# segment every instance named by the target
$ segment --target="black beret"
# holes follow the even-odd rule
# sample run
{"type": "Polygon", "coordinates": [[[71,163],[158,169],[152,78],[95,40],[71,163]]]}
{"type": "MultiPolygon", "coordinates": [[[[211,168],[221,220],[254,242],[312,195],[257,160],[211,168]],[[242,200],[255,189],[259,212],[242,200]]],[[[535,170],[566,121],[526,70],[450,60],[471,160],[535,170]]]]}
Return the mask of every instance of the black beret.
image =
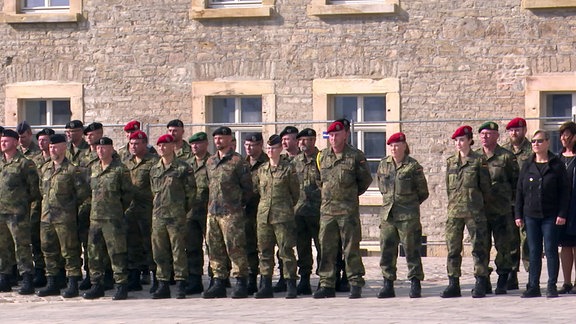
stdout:
{"type": "Polygon", "coordinates": [[[65,143],[66,141],[66,137],[62,134],[54,134],[50,136],[50,140],[51,144],[65,143]]]}
{"type": "Polygon", "coordinates": [[[19,123],[16,128],[16,132],[19,134],[22,134],[28,131],[31,131],[31,128],[27,121],[22,121],[24,122],[19,123]]]}
{"type": "Polygon", "coordinates": [[[221,135],[232,135],[232,132],[230,128],[225,126],[223,126],[218,128],[213,132],[212,136],[221,135]]]}
{"type": "Polygon", "coordinates": [[[306,128],[304,129],[298,133],[297,138],[306,137],[316,137],[317,135],[314,129],[308,128],[306,128]]]}
{"type": "Polygon", "coordinates": [[[51,136],[55,134],[55,131],[53,129],[49,128],[43,128],[43,129],[39,131],[36,135],[37,140],[40,136],[46,135],[51,136]]]}
{"type": "Polygon", "coordinates": [[[2,133],[2,137],[11,137],[17,140],[19,139],[19,135],[16,131],[9,129],[5,129],[2,133]]]}
{"type": "Polygon", "coordinates": [[[263,137],[261,132],[254,132],[256,133],[252,133],[248,134],[245,140],[245,141],[254,142],[259,142],[263,141],[263,137]]]}
{"type": "Polygon", "coordinates": [[[350,129],[350,122],[349,120],[345,118],[342,118],[335,121],[341,122],[344,126],[344,129],[347,131],[351,130],[350,129]]]}
{"type": "Polygon", "coordinates": [[[113,143],[112,139],[111,139],[107,137],[103,137],[98,141],[97,145],[113,145],[113,143]]]}
{"type": "Polygon", "coordinates": [[[281,136],[275,134],[271,136],[270,137],[267,143],[270,146],[281,144],[282,140],[281,136]]]}
{"type": "Polygon", "coordinates": [[[184,127],[184,125],[182,121],[178,119],[173,119],[175,120],[171,120],[167,125],[167,129],[169,127],[184,127]]]}
{"type": "Polygon", "coordinates": [[[103,127],[104,126],[100,123],[98,122],[94,122],[90,124],[84,129],[84,135],[86,135],[91,132],[102,129],[103,127]]]}
{"type": "Polygon", "coordinates": [[[282,132],[278,135],[282,138],[285,135],[289,134],[293,134],[297,135],[298,133],[298,129],[296,127],[292,126],[286,126],[282,132]]]}
{"type": "Polygon", "coordinates": [[[82,121],[78,120],[73,120],[66,123],[65,128],[66,129],[70,129],[83,128],[83,124],[82,121]]]}
{"type": "Polygon", "coordinates": [[[4,127],[0,126],[0,134],[4,131],[4,127]]]}
{"type": "Polygon", "coordinates": [[[204,132],[199,132],[194,134],[188,139],[189,144],[190,143],[204,141],[208,140],[207,139],[207,134],[204,132]]]}

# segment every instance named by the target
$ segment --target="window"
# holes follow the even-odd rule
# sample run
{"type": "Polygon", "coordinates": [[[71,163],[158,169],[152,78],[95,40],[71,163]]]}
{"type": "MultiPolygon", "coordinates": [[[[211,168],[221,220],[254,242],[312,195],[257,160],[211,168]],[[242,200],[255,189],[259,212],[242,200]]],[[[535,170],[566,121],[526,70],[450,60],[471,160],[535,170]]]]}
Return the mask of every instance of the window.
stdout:
{"type": "Polygon", "coordinates": [[[307,11],[308,15],[322,16],[327,15],[339,15],[362,14],[397,14],[399,7],[399,0],[311,0],[311,4],[307,6],[307,11]]]}
{"type": "Polygon", "coordinates": [[[2,14],[0,17],[0,22],[11,23],[44,23],[79,22],[82,16],[82,0],[5,0],[2,14]]]}
{"type": "Polygon", "coordinates": [[[551,136],[550,148],[552,152],[556,153],[560,152],[562,148],[561,145],[558,130],[561,124],[568,120],[572,120],[574,115],[576,114],[576,92],[574,93],[543,93],[546,113],[545,117],[549,117],[543,121],[543,128],[549,131],[551,136]]]}
{"type": "Polygon", "coordinates": [[[190,12],[190,19],[197,19],[230,18],[236,17],[240,18],[257,17],[270,17],[274,12],[275,0],[192,0],[192,4],[190,12]]]}
{"type": "Polygon", "coordinates": [[[528,9],[551,8],[559,8],[572,7],[576,7],[576,0],[523,0],[522,3],[523,8],[528,9]]]}
{"type": "Polygon", "coordinates": [[[72,113],[70,107],[70,99],[52,99],[46,100],[36,99],[38,100],[30,99],[25,99],[22,104],[23,110],[22,119],[27,121],[32,125],[44,126],[63,125],[70,121],[72,113]]]}

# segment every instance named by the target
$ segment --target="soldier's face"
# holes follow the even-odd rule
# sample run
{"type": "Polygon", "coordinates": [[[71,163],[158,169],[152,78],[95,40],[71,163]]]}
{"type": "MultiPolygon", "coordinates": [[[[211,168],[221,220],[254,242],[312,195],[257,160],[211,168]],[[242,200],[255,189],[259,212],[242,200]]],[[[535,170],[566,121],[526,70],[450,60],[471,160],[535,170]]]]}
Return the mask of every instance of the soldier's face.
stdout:
{"type": "Polygon", "coordinates": [[[132,133],[133,132],[125,132],[126,139],[129,140],[129,138],[132,133]]]}
{"type": "Polygon", "coordinates": [[[511,128],[507,131],[512,143],[520,143],[525,137],[527,130],[525,127],[519,127],[515,128],[511,128]]]}
{"type": "Polygon", "coordinates": [[[296,134],[287,134],[282,137],[282,146],[284,150],[289,151],[293,151],[297,149],[298,143],[297,139],[296,138],[296,134]]]}
{"type": "Polygon", "coordinates": [[[42,151],[48,151],[49,149],[50,140],[50,136],[46,135],[40,135],[38,139],[38,144],[42,151]]]}
{"type": "Polygon", "coordinates": [[[65,156],[66,148],[66,143],[59,143],[55,144],[49,144],[49,151],[51,159],[54,160],[58,161],[59,160],[65,156]]]}
{"type": "Polygon", "coordinates": [[[31,144],[32,140],[32,132],[30,131],[25,131],[24,133],[20,134],[19,139],[20,146],[27,147],[31,144]]]}
{"type": "Polygon", "coordinates": [[[130,153],[137,156],[141,156],[145,154],[147,150],[147,142],[143,139],[131,139],[129,142],[129,149],[130,153]]]}
{"type": "Polygon", "coordinates": [[[346,143],[347,137],[347,133],[344,129],[339,131],[334,131],[329,133],[329,139],[330,145],[334,148],[340,149],[343,148],[346,143]]]}
{"type": "Polygon", "coordinates": [[[157,145],[158,149],[158,154],[162,157],[169,157],[173,155],[174,153],[174,143],[161,143],[157,145]]]}
{"type": "Polygon", "coordinates": [[[395,142],[397,143],[392,143],[389,145],[390,151],[392,156],[397,159],[402,157],[405,155],[406,149],[406,143],[404,142],[395,142]]]}
{"type": "Polygon", "coordinates": [[[454,143],[456,148],[456,150],[460,151],[469,149],[472,139],[471,139],[466,136],[459,136],[454,139],[454,143]]]}
{"type": "Polygon", "coordinates": [[[217,150],[223,150],[229,148],[231,148],[231,143],[232,137],[229,135],[218,135],[214,136],[214,143],[217,150]]]}
{"type": "Polygon", "coordinates": [[[263,150],[263,143],[262,141],[256,142],[249,141],[245,141],[244,146],[247,156],[251,157],[256,158],[260,156],[263,150]]]}
{"type": "Polygon", "coordinates": [[[278,159],[280,156],[283,148],[282,145],[278,144],[274,145],[271,145],[273,146],[267,145],[266,151],[267,149],[267,154],[273,159],[278,159]]]}
{"type": "Polygon", "coordinates": [[[19,141],[11,137],[1,137],[0,140],[0,147],[2,151],[6,153],[10,153],[16,150],[19,141]]]}
{"type": "Polygon", "coordinates": [[[485,129],[479,133],[479,135],[481,143],[484,147],[491,147],[496,144],[499,137],[499,135],[498,131],[485,129]]]}
{"type": "Polygon", "coordinates": [[[102,160],[110,160],[114,151],[114,149],[112,145],[98,145],[96,148],[97,154],[101,161],[102,160]]]}
{"type": "Polygon", "coordinates": [[[184,128],[180,127],[176,127],[170,126],[172,127],[168,127],[168,129],[167,133],[173,136],[176,142],[177,141],[181,141],[183,137],[184,132],[184,128]]]}
{"type": "Polygon", "coordinates": [[[314,149],[316,140],[316,137],[312,137],[304,136],[306,137],[302,137],[298,140],[300,149],[302,151],[311,151],[314,149]]]}
{"type": "Polygon", "coordinates": [[[83,135],[82,130],[83,129],[77,128],[73,129],[66,129],[65,132],[66,137],[69,142],[73,142],[75,143],[81,140],[83,135]]]}
{"type": "Polygon", "coordinates": [[[93,131],[86,134],[86,141],[91,145],[96,145],[102,137],[103,135],[103,131],[102,129],[98,129],[98,130],[93,131]]]}
{"type": "Polygon", "coordinates": [[[191,143],[191,149],[193,154],[202,156],[203,155],[207,152],[208,142],[207,140],[203,141],[199,141],[191,143]]]}

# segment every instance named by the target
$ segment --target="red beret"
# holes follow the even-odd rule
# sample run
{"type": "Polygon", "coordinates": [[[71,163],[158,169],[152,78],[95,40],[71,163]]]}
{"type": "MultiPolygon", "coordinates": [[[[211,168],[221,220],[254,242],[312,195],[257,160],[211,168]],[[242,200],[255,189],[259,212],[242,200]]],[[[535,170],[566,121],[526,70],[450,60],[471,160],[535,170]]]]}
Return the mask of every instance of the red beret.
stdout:
{"type": "Polygon", "coordinates": [[[470,126],[466,125],[459,127],[453,134],[451,138],[454,139],[457,137],[464,136],[471,136],[472,134],[472,129],[470,126]]]}
{"type": "Polygon", "coordinates": [[[136,131],[135,131],[130,134],[129,139],[147,139],[147,134],[142,131],[138,131],[140,130],[136,131]]]}
{"type": "Polygon", "coordinates": [[[141,125],[139,121],[134,120],[132,121],[131,121],[124,126],[124,131],[127,132],[131,132],[140,130],[141,125]]]}
{"type": "Polygon", "coordinates": [[[157,145],[159,144],[166,143],[170,143],[174,142],[174,137],[172,135],[168,134],[163,134],[157,141],[157,145]]]}
{"type": "Polygon", "coordinates": [[[400,132],[399,132],[390,136],[386,143],[388,145],[399,142],[404,142],[406,141],[406,137],[404,133],[400,132]]]}
{"type": "Polygon", "coordinates": [[[345,128],[343,123],[339,121],[335,121],[328,127],[327,132],[328,133],[344,130],[345,128]]]}
{"type": "Polygon", "coordinates": [[[507,130],[511,128],[517,128],[526,127],[527,124],[525,119],[518,117],[513,119],[507,124],[506,129],[507,130]]]}

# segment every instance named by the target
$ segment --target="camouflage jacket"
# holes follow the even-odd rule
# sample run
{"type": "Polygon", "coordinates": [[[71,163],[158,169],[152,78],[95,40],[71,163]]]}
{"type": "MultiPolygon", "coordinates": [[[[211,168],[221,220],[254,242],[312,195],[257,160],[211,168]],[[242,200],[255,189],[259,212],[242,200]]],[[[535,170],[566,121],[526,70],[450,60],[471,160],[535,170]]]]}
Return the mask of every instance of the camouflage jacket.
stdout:
{"type": "Polygon", "coordinates": [[[9,161],[5,160],[3,155],[0,161],[0,214],[21,215],[28,215],[31,202],[40,199],[39,184],[39,178],[36,166],[32,161],[28,159],[21,153],[17,152],[13,158],[9,161]]]}
{"type": "Polygon", "coordinates": [[[30,159],[32,159],[32,158],[40,153],[41,153],[40,147],[35,142],[31,142],[28,148],[26,148],[26,149],[21,146],[18,146],[18,150],[26,157],[30,159]]]}
{"type": "Polygon", "coordinates": [[[514,147],[513,146],[509,141],[501,146],[505,149],[506,149],[511,152],[516,156],[518,165],[519,165],[519,169],[531,159],[533,152],[532,150],[530,141],[526,138],[524,138],[518,151],[514,151],[514,147]]]}
{"type": "Polygon", "coordinates": [[[519,167],[517,161],[516,156],[509,151],[497,145],[494,151],[494,155],[489,158],[484,154],[483,148],[479,148],[476,152],[482,155],[487,162],[491,180],[491,185],[490,198],[485,209],[487,215],[509,215],[515,199],[515,194],[519,173],[519,167]]]}
{"type": "Polygon", "coordinates": [[[39,170],[47,163],[51,161],[51,159],[52,158],[48,157],[47,158],[41,153],[36,155],[32,158],[32,160],[35,164],[38,170],[39,170]]]}
{"type": "Polygon", "coordinates": [[[447,164],[446,183],[448,198],[448,218],[462,218],[473,217],[476,219],[485,219],[485,204],[489,197],[491,183],[489,170],[485,159],[479,154],[471,150],[465,159],[461,161],[459,153],[452,156],[447,159],[447,164]]]}
{"type": "Polygon", "coordinates": [[[180,159],[184,161],[188,160],[189,159],[194,156],[192,152],[191,146],[186,141],[182,141],[182,148],[179,150],[175,150],[176,158],[180,159]]]}
{"type": "Polygon", "coordinates": [[[192,213],[189,216],[193,218],[200,219],[205,218],[207,210],[209,195],[209,186],[208,175],[207,171],[206,164],[211,155],[208,152],[199,162],[194,155],[186,161],[193,168],[196,184],[196,195],[194,201],[192,213]]]}
{"type": "MultiPolygon", "coordinates": [[[[126,164],[126,162],[132,158],[134,156],[130,153],[129,149],[129,145],[128,144],[119,148],[117,152],[119,156],[121,161],[126,164]]],[[[149,153],[153,154],[157,154],[157,152],[152,145],[147,145],[148,151],[149,153]]]]}
{"type": "Polygon", "coordinates": [[[185,219],[188,212],[192,210],[196,194],[196,183],[193,169],[189,164],[182,160],[176,158],[166,167],[161,159],[151,168],[150,173],[151,188],[153,195],[153,217],[163,219],[172,218],[181,219],[185,219]]]}
{"type": "Polygon", "coordinates": [[[269,161],[264,163],[257,171],[255,186],[261,197],[258,207],[257,218],[257,223],[273,224],[289,222],[294,222],[294,209],[299,197],[299,187],[298,178],[294,167],[287,159],[280,159],[279,163],[276,167],[272,167],[269,161]]]}
{"type": "Polygon", "coordinates": [[[90,150],[90,147],[88,143],[84,140],[82,140],[80,144],[77,148],[75,147],[70,143],[68,143],[68,148],[66,152],[66,158],[71,162],[76,165],[80,165],[80,159],[83,154],[86,150],[90,150]]]}
{"type": "Polygon", "coordinates": [[[243,208],[251,197],[253,193],[253,183],[249,164],[237,153],[231,148],[221,159],[218,153],[211,156],[207,162],[207,167],[209,182],[209,198],[208,213],[215,215],[223,215],[243,212],[243,208]]]}
{"type": "Polygon", "coordinates": [[[150,179],[150,171],[153,166],[157,164],[159,157],[154,154],[148,153],[138,162],[135,156],[132,156],[124,162],[130,173],[132,183],[134,190],[133,200],[130,205],[131,210],[135,209],[150,208],[152,207],[152,202],[153,198],[150,179]]]}
{"type": "Polygon", "coordinates": [[[269,157],[266,153],[262,152],[262,153],[256,160],[252,165],[249,157],[245,158],[247,163],[249,164],[253,182],[254,186],[254,192],[252,196],[248,202],[246,207],[247,209],[247,213],[251,212],[256,213],[260,199],[260,194],[255,184],[257,180],[258,175],[258,171],[265,163],[269,161],[269,157]]]}
{"type": "Polygon", "coordinates": [[[379,189],[383,197],[383,207],[381,213],[381,220],[401,220],[420,219],[420,204],[429,197],[429,193],[425,176],[421,165],[416,160],[409,156],[405,156],[404,160],[397,165],[391,155],[382,159],[377,170],[377,176],[379,189]]]}
{"type": "Polygon", "coordinates": [[[363,152],[347,144],[342,153],[336,155],[330,147],[322,150],[317,157],[317,161],[320,172],[322,185],[321,190],[322,201],[321,208],[321,214],[330,216],[347,215],[359,215],[359,196],[365,192],[371,184],[372,180],[371,172],[363,152]]]}
{"type": "Polygon", "coordinates": [[[83,173],[80,168],[76,167],[65,158],[59,168],[55,167],[54,163],[45,163],[40,170],[41,176],[42,209],[41,218],[42,222],[61,223],[76,222],[78,209],[81,203],[90,196],[90,186],[86,181],[83,173]]]}
{"type": "Polygon", "coordinates": [[[92,191],[91,207],[90,212],[90,220],[122,219],[132,200],[133,194],[133,188],[129,172],[126,166],[117,159],[113,159],[110,165],[106,169],[102,169],[101,163],[94,163],[91,168],[90,186],[92,191]]]}
{"type": "Polygon", "coordinates": [[[320,173],[316,161],[319,152],[316,148],[316,152],[311,157],[307,157],[304,153],[301,153],[293,159],[292,163],[295,167],[299,179],[300,191],[300,196],[297,204],[295,208],[295,214],[305,216],[319,216],[320,212],[321,199],[320,180],[320,173]]]}

